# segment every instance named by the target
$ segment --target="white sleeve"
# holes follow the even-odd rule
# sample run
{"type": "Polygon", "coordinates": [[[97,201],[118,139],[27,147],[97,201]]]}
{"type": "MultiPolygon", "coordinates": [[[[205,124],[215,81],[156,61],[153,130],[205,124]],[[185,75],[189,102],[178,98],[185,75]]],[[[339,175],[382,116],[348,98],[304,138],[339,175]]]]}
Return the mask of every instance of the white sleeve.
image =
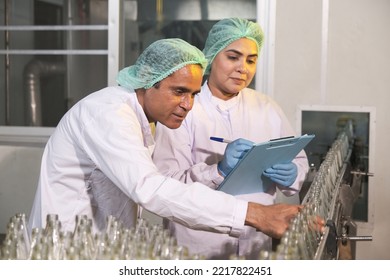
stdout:
{"type": "Polygon", "coordinates": [[[199,182],[214,189],[223,181],[223,177],[218,173],[217,164],[208,164],[204,162],[194,162],[193,158],[192,149],[194,140],[192,135],[194,134],[187,125],[191,118],[188,115],[187,118],[179,128],[175,129],[170,129],[161,124],[157,124],[155,137],[156,145],[153,155],[153,160],[161,173],[165,175],[187,183],[199,182]]]}
{"type": "Polygon", "coordinates": [[[243,231],[247,207],[247,202],[238,199],[224,193],[215,191],[201,184],[197,183],[187,185],[172,178],[168,178],[160,174],[153,162],[148,149],[144,146],[142,132],[139,122],[134,113],[123,104],[123,108],[105,108],[105,111],[85,125],[82,134],[83,147],[91,159],[104,174],[129,197],[146,209],[160,216],[165,217],[192,228],[230,234],[237,237],[243,231]]]}

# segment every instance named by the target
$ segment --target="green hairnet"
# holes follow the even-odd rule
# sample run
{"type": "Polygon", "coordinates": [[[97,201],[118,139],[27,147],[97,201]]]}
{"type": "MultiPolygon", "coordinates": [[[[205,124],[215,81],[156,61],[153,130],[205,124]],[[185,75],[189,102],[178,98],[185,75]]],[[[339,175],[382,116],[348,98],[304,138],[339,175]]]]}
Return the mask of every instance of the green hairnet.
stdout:
{"type": "Polygon", "coordinates": [[[174,38],[170,39],[162,39],[154,42],[145,49],[138,58],[134,65],[123,69],[118,73],[117,82],[122,86],[133,89],[143,88],[147,89],[152,87],[153,85],[167,77],[176,71],[187,65],[194,64],[199,64],[203,70],[207,67],[207,61],[203,53],[199,49],[180,39],[174,38]]]}
{"type": "Polygon", "coordinates": [[[263,32],[260,26],[256,23],[245,19],[237,18],[230,18],[226,19],[223,19],[216,23],[211,29],[206,40],[205,46],[203,51],[208,61],[208,65],[205,72],[207,74],[209,74],[212,62],[217,54],[225,48],[234,41],[243,38],[247,38],[252,40],[256,42],[259,54],[262,46],[263,40],[263,32]]]}

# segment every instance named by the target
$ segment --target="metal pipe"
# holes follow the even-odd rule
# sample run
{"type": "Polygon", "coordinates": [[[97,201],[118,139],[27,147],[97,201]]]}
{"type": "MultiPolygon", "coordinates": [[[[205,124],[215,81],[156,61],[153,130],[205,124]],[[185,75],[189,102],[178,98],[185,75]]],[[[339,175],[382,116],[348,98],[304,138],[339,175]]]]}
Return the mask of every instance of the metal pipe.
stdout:
{"type": "Polygon", "coordinates": [[[373,237],[371,236],[343,236],[338,238],[339,239],[345,242],[348,240],[353,241],[372,241],[373,239],[373,237]]]}
{"type": "Polygon", "coordinates": [[[29,126],[42,126],[42,119],[41,96],[41,85],[40,80],[42,76],[62,74],[65,72],[65,67],[63,62],[56,62],[44,61],[36,59],[32,59],[26,66],[24,70],[24,83],[26,95],[26,124],[29,126]]]}
{"type": "MultiPolygon", "coordinates": [[[[10,73],[10,60],[8,52],[7,52],[5,58],[5,125],[10,125],[10,91],[9,87],[10,73]]],[[[5,13],[4,20],[5,26],[9,26],[9,0],[5,0],[4,3],[4,7],[5,13]]],[[[10,40],[9,30],[6,30],[4,34],[5,47],[6,51],[8,51],[9,50],[10,40]]]]}
{"type": "MultiPolygon", "coordinates": [[[[67,67],[66,68],[66,87],[65,92],[67,105],[67,109],[71,107],[71,93],[70,95],[71,87],[71,70],[75,68],[74,67],[73,56],[71,55],[67,55],[66,58],[67,67]]],[[[69,27],[73,25],[73,9],[72,0],[68,0],[67,3],[67,9],[65,9],[66,13],[66,23],[69,27]]],[[[66,33],[66,49],[68,50],[72,50],[74,46],[73,30],[68,30],[66,33]]]]}

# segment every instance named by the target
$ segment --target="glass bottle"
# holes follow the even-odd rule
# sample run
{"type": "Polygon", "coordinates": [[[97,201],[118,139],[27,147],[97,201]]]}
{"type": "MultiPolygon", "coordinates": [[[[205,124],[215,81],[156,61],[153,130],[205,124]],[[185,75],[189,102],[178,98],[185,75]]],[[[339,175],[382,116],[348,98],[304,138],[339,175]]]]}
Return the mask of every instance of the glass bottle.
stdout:
{"type": "Polygon", "coordinates": [[[58,218],[58,215],[54,214],[48,214],[47,216],[45,229],[44,230],[44,237],[43,239],[46,244],[45,243],[47,250],[47,255],[48,259],[52,259],[55,260],[59,259],[60,247],[60,241],[61,223],[58,218]]]}
{"type": "Polygon", "coordinates": [[[15,216],[16,221],[17,229],[18,232],[23,235],[24,243],[25,241],[26,250],[29,251],[30,247],[30,237],[27,229],[26,216],[24,213],[17,213],[15,216]]]}
{"type": "Polygon", "coordinates": [[[41,241],[43,237],[43,230],[40,228],[33,228],[31,234],[31,242],[30,246],[29,259],[33,259],[33,254],[36,250],[36,248],[35,247],[39,245],[42,241],[41,241]]]}

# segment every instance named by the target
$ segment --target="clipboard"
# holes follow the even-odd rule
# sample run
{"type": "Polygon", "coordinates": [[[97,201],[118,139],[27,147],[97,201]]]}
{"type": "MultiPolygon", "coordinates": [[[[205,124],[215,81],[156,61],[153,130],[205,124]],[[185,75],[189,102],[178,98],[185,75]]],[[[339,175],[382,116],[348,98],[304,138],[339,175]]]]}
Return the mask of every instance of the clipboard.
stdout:
{"type": "Polygon", "coordinates": [[[263,192],[267,192],[268,189],[275,184],[269,178],[262,175],[263,171],[268,168],[277,163],[289,162],[293,160],[298,154],[316,135],[310,134],[306,134],[299,137],[287,137],[276,139],[261,143],[254,144],[254,145],[237,164],[235,167],[218,187],[217,190],[219,190],[232,195],[237,195],[263,192]]]}

